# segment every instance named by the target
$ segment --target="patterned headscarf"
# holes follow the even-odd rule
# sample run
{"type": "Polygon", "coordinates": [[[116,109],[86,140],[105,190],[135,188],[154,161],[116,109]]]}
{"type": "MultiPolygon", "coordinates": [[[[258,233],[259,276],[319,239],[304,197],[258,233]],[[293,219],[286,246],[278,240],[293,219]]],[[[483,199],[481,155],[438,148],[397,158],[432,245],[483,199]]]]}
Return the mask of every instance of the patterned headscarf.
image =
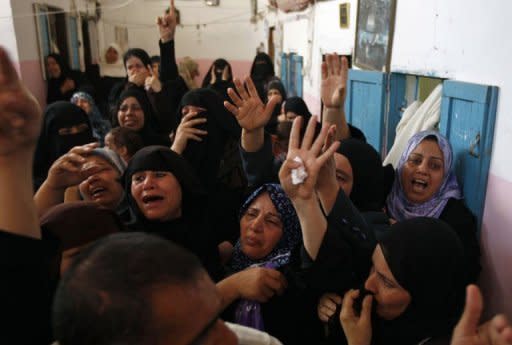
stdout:
{"type": "Polygon", "coordinates": [[[103,147],[104,143],[104,139],[107,133],[110,131],[111,127],[110,123],[104,119],[99,110],[92,96],[85,92],[81,91],[74,93],[70,101],[76,105],[79,99],[83,99],[87,101],[91,106],[91,110],[89,114],[87,114],[89,118],[93,132],[93,136],[100,142],[103,147]]]}
{"type": "Polygon", "coordinates": [[[434,131],[423,131],[412,136],[398,163],[393,186],[390,194],[387,199],[387,209],[391,216],[398,221],[420,216],[439,218],[448,201],[450,198],[461,199],[462,194],[452,167],[453,161],[453,154],[450,144],[447,139],[438,132],[434,131]],[[403,167],[409,156],[413,151],[425,138],[431,136],[435,137],[444,157],[444,169],[443,183],[439,189],[430,200],[420,204],[416,204],[409,201],[405,195],[402,185],[401,176],[403,167]]]}
{"type": "Polygon", "coordinates": [[[299,220],[292,204],[282,188],[279,184],[271,184],[269,183],[262,186],[252,193],[244,203],[241,208],[240,213],[240,218],[243,216],[249,207],[258,196],[267,191],[272,202],[280,216],[283,227],[283,233],[281,238],[272,251],[265,257],[259,260],[255,260],[251,259],[242,252],[240,240],[235,245],[233,256],[229,265],[234,271],[240,271],[250,266],[262,266],[276,268],[287,264],[290,260],[291,252],[296,245],[302,241],[302,235],[299,220]]]}

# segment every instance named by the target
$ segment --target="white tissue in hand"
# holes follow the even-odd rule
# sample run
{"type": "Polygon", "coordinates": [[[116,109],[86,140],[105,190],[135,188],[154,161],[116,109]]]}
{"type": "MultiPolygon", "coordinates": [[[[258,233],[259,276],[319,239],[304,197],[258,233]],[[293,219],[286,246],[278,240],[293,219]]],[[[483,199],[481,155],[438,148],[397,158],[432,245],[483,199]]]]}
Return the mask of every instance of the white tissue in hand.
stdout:
{"type": "Polygon", "coordinates": [[[304,182],[308,175],[303,164],[303,163],[302,159],[298,156],[297,156],[292,160],[302,165],[297,168],[291,170],[291,172],[292,184],[296,185],[304,182]]]}

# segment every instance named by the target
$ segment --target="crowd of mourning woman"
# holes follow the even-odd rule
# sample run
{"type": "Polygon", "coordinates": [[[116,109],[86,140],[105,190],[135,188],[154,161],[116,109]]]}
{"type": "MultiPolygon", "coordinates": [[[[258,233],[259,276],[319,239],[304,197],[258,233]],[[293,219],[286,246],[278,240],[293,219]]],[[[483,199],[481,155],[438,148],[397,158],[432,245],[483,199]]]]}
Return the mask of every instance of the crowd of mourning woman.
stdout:
{"type": "Polygon", "coordinates": [[[284,84],[275,75],[270,57],[259,52],[245,81],[233,78],[230,62],[223,59],[214,60],[202,83],[195,81],[199,65],[187,56],[178,67],[175,56],[175,13],[172,1],[170,9],[158,19],[160,59],[152,58],[142,49],[132,47],[123,53],[115,43],[109,46],[97,80],[92,83],[70,69],[58,53],[47,56],[48,103],[44,112],[20,80],[4,48],[0,49],[0,251],[2,257],[2,344],[150,344],[348,344],[353,345],[396,344],[512,344],[512,328],[503,314],[488,320],[480,320],[484,302],[476,284],[480,271],[480,251],[475,218],[467,207],[453,169],[454,157],[448,140],[436,131],[418,132],[411,137],[396,167],[383,166],[380,154],[367,143],[363,132],[346,121],[344,110],[348,61],[330,53],[321,67],[322,122],[312,115],[302,97],[288,97],[284,84]]]}

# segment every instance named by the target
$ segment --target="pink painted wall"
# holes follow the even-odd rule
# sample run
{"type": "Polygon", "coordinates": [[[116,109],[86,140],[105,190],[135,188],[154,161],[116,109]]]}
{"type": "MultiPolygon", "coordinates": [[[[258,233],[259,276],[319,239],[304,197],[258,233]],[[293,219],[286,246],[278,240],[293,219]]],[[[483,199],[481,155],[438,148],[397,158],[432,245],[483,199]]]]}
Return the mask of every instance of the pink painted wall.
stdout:
{"type": "Polygon", "coordinates": [[[484,293],[485,299],[486,313],[487,317],[499,312],[505,312],[509,318],[512,318],[512,301],[511,297],[512,289],[512,252],[511,248],[512,238],[512,216],[510,212],[510,195],[512,195],[512,183],[490,173],[489,176],[483,222],[481,233],[482,263],[482,273],[480,279],[480,284],[484,293]]]}
{"type": "Polygon", "coordinates": [[[38,100],[40,104],[43,109],[46,105],[46,83],[43,79],[41,69],[40,60],[26,60],[20,62],[21,77],[24,83],[35,96],[38,100]]]}

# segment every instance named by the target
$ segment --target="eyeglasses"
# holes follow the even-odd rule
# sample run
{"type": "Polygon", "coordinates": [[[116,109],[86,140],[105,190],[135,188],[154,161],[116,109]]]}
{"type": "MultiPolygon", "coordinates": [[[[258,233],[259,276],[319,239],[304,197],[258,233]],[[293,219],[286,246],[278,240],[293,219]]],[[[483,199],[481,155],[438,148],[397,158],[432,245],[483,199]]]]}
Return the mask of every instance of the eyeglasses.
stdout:
{"type": "Polygon", "coordinates": [[[128,110],[135,111],[139,111],[143,109],[139,106],[141,105],[133,104],[131,106],[129,105],[122,105],[119,109],[119,111],[123,112],[127,112],[128,110]]]}

